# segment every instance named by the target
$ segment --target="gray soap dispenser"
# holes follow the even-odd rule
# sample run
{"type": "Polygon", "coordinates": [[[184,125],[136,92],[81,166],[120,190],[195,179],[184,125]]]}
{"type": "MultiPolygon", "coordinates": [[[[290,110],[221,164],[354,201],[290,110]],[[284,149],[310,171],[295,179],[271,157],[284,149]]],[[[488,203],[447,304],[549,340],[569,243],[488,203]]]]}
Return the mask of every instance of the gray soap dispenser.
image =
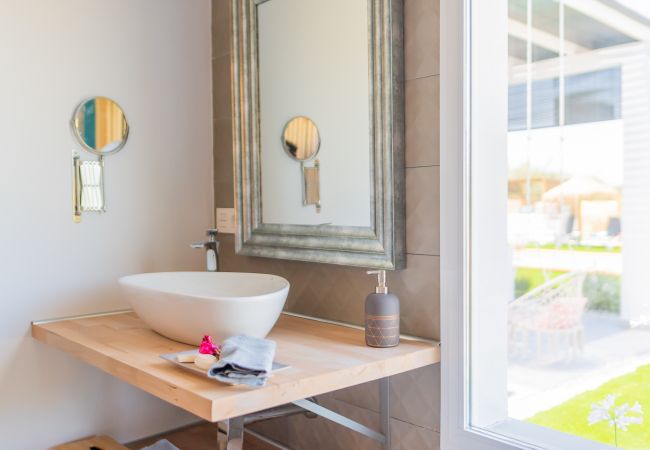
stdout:
{"type": "Polygon", "coordinates": [[[383,348],[397,346],[399,343],[400,335],[399,326],[400,322],[399,305],[399,299],[394,295],[388,293],[388,289],[386,285],[386,274],[384,270],[378,270],[374,271],[368,271],[367,274],[377,274],[377,285],[374,292],[368,295],[365,302],[365,337],[367,346],[383,348]]]}

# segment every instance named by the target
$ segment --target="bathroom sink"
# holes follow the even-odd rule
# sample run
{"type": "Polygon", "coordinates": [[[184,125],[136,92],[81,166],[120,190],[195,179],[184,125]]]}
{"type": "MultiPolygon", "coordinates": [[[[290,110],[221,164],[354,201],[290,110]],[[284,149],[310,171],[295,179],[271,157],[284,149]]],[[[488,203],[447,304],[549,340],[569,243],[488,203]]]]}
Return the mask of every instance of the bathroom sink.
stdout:
{"type": "Polygon", "coordinates": [[[144,322],[161,335],[177,341],[197,345],[201,342],[203,335],[209,334],[218,342],[236,334],[243,334],[263,338],[268,334],[276,322],[283,308],[290,286],[286,279],[273,275],[251,273],[217,272],[167,272],[132,275],[120,278],[119,283],[136,313],[144,322]]]}

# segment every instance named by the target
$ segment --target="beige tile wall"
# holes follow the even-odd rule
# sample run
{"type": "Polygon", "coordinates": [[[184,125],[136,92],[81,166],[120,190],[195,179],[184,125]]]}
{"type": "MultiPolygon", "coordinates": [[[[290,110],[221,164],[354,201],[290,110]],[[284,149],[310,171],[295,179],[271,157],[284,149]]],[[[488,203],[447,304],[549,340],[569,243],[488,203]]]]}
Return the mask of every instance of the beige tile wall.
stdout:
{"type": "MultiPolygon", "coordinates": [[[[407,266],[405,270],[389,274],[389,287],[401,300],[402,332],[439,339],[439,126],[439,11],[438,0],[405,0],[406,154],[407,266]]],[[[289,261],[244,257],[235,255],[233,237],[222,235],[221,268],[226,271],[256,271],[279,274],[290,280],[292,287],[287,303],[287,310],[348,322],[363,323],[363,301],[374,285],[362,269],[289,261]]],[[[431,367],[394,377],[391,390],[393,443],[396,449],[437,449],[439,440],[440,389],[439,367],[431,367]]],[[[229,53],[229,0],[212,0],[213,13],[214,166],[216,207],[233,207],[233,189],[229,53]]],[[[294,417],[261,425],[260,430],[296,449],[354,449],[377,448],[374,443],[325,420],[294,417]]],[[[378,404],[376,383],[369,383],[321,397],[323,403],[368,425],[376,425],[378,404]]]]}

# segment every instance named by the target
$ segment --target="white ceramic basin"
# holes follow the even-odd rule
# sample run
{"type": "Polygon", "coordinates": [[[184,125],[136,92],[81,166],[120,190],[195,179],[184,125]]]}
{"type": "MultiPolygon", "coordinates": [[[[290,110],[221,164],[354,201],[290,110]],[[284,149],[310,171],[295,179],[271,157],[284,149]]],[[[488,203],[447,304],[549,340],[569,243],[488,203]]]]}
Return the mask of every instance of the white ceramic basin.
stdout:
{"type": "Polygon", "coordinates": [[[290,285],[286,279],[273,275],[249,273],[209,272],[169,272],[132,275],[120,278],[119,282],[137,315],[155,331],[168,338],[190,344],[198,345],[206,334],[211,335],[217,343],[233,335],[242,334],[263,338],[268,334],[276,322],[282,310],[289,291],[290,285]]]}

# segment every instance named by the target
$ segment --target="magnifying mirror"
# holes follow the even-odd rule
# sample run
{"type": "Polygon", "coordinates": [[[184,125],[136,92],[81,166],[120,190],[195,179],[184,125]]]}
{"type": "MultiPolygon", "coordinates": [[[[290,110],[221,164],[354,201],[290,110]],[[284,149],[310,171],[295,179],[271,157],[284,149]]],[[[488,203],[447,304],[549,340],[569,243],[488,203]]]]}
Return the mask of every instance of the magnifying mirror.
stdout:
{"type": "Polygon", "coordinates": [[[129,131],[129,126],[122,108],[114,101],[105,97],[93,97],[83,101],[75,108],[71,122],[71,126],[74,137],[85,150],[99,157],[97,161],[83,160],[78,152],[74,151],[72,159],[73,169],[73,220],[77,223],[81,222],[81,212],[105,212],[104,189],[104,156],[118,152],[126,143],[129,131]]]}
{"type": "Polygon", "coordinates": [[[317,127],[313,121],[307,117],[301,116],[297,116],[288,121],[284,128],[282,135],[282,143],[283,147],[289,156],[293,159],[301,162],[313,159],[318,153],[320,146],[320,135],[317,127]]]}
{"type": "Polygon", "coordinates": [[[307,167],[306,162],[315,158],[319,152],[320,146],[320,135],[317,127],[313,121],[307,117],[303,116],[299,116],[293,118],[287,122],[282,133],[282,140],[283,148],[289,156],[296,161],[300,162],[302,177],[303,205],[315,205],[317,214],[321,212],[320,186],[320,161],[316,158],[312,167],[307,167]]]}
{"type": "Polygon", "coordinates": [[[74,111],[71,125],[74,136],[84,149],[99,156],[103,156],[117,152],[125,145],[129,131],[129,126],[122,108],[114,101],[105,97],[94,97],[81,102],[74,111]]]}

